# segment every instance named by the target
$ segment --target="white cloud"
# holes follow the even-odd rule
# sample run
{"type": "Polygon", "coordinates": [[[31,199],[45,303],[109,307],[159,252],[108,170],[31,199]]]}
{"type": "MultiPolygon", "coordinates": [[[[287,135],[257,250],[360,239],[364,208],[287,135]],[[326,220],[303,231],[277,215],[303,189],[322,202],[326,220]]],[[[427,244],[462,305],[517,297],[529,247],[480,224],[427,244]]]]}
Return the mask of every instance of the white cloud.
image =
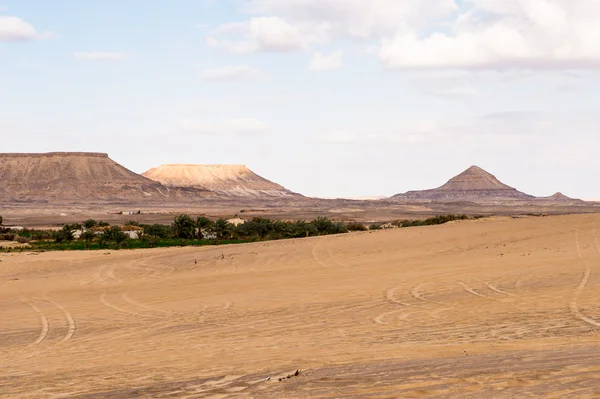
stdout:
{"type": "Polygon", "coordinates": [[[205,42],[207,46],[221,50],[236,54],[243,54],[258,51],[258,47],[255,42],[249,41],[236,41],[230,40],[218,39],[213,36],[208,36],[205,42]]]}
{"type": "Polygon", "coordinates": [[[96,51],[98,52],[80,52],[73,54],[76,59],[91,61],[121,61],[126,59],[130,56],[126,53],[112,52],[102,52],[96,51]]]}
{"type": "Polygon", "coordinates": [[[221,26],[206,40],[209,45],[237,53],[259,51],[287,51],[305,49],[310,45],[330,42],[342,38],[368,39],[361,45],[370,45],[369,41],[380,41],[378,54],[385,68],[402,70],[411,69],[594,69],[600,68],[600,26],[597,22],[600,12],[600,0],[461,0],[370,0],[254,0],[245,2],[244,11],[254,16],[250,20],[221,26]]]}
{"type": "Polygon", "coordinates": [[[209,69],[202,72],[201,77],[202,80],[210,82],[237,81],[251,78],[257,75],[258,71],[250,66],[242,65],[233,65],[229,66],[225,66],[217,68],[209,69]]]}
{"type": "Polygon", "coordinates": [[[11,16],[4,16],[0,15],[0,41],[27,41],[37,39],[41,37],[33,26],[25,21],[19,18],[11,16]]]}
{"type": "Polygon", "coordinates": [[[305,50],[307,46],[298,30],[293,26],[279,17],[256,17],[247,22],[236,22],[218,26],[206,40],[208,46],[234,53],[267,52],[288,52],[300,50],[305,50]],[[243,39],[237,38],[232,40],[222,38],[221,36],[242,35],[243,39]]]}
{"type": "Polygon", "coordinates": [[[455,19],[449,31],[437,31],[424,37],[416,30],[397,33],[393,38],[383,38],[380,57],[386,67],[392,69],[439,68],[482,69],[600,69],[600,26],[597,22],[600,11],[600,3],[596,0],[506,0],[502,1],[482,0],[469,0],[467,9],[455,19]]]}
{"type": "Polygon", "coordinates": [[[341,68],[344,65],[342,61],[343,50],[339,50],[329,55],[324,55],[319,52],[315,53],[309,65],[309,70],[317,71],[318,70],[329,70],[341,68]]]}
{"type": "Polygon", "coordinates": [[[254,0],[247,3],[247,11],[256,14],[281,16],[295,25],[300,26],[303,34],[309,35],[316,27],[320,27],[320,31],[327,34],[332,38],[347,35],[360,38],[377,38],[392,34],[405,26],[416,25],[442,17],[456,10],[457,6],[454,0],[421,0],[417,2],[413,0],[316,0],[254,0]]]}
{"type": "Polygon", "coordinates": [[[438,97],[445,98],[470,98],[475,97],[480,93],[472,87],[464,86],[462,87],[440,88],[435,88],[425,89],[424,92],[431,95],[438,97]]]}
{"type": "Polygon", "coordinates": [[[333,130],[319,137],[320,140],[332,143],[348,143],[353,142],[358,140],[357,136],[354,132],[347,130],[333,130]]]}
{"type": "Polygon", "coordinates": [[[288,51],[301,50],[307,48],[298,30],[294,27],[280,18],[276,17],[251,18],[250,27],[251,35],[255,38],[258,43],[259,47],[262,51],[284,52],[288,51]]]}
{"type": "Polygon", "coordinates": [[[193,119],[185,119],[180,121],[178,128],[184,132],[198,134],[206,134],[210,135],[217,134],[255,134],[265,132],[269,127],[261,120],[254,118],[237,118],[229,120],[216,122],[208,122],[203,120],[193,119]]]}

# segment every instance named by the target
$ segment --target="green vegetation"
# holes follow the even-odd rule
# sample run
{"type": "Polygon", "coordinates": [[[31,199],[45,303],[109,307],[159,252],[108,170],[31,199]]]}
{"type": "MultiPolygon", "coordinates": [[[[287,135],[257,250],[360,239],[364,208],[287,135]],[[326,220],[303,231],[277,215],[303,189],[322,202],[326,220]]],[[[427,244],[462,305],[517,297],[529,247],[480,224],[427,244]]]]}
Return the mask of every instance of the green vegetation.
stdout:
{"type": "Polygon", "coordinates": [[[395,226],[400,227],[408,227],[423,226],[438,225],[447,223],[451,221],[462,220],[476,219],[477,217],[470,218],[469,216],[465,215],[441,215],[430,218],[423,220],[402,220],[391,223],[395,226]]]}
{"type": "MultiPolygon", "coordinates": [[[[26,250],[79,250],[122,249],[229,244],[343,233],[347,233],[349,229],[342,223],[334,222],[326,218],[319,218],[310,222],[299,221],[295,222],[277,221],[261,218],[254,218],[236,226],[224,219],[211,220],[202,216],[193,219],[190,215],[182,214],[175,217],[172,225],[152,224],[142,224],[136,221],[127,221],[123,227],[111,226],[107,223],[89,219],[81,223],[64,225],[60,230],[42,230],[28,229],[18,230],[0,229],[0,238],[9,241],[18,239],[31,245],[26,250]]],[[[7,251],[23,250],[14,248],[7,251]]]]}
{"type": "Polygon", "coordinates": [[[72,229],[69,225],[65,225],[62,229],[55,233],[55,234],[54,238],[56,243],[60,243],[65,241],[69,242],[73,241],[74,237],[74,235],[72,231],[72,229]]]}
{"type": "MultiPolygon", "coordinates": [[[[81,223],[64,225],[60,230],[13,229],[0,227],[0,240],[13,241],[31,244],[26,250],[71,250],[130,249],[181,246],[197,246],[242,243],[347,233],[351,231],[364,231],[368,230],[364,224],[357,222],[345,224],[321,217],[309,222],[303,221],[280,221],[257,217],[236,226],[224,219],[211,220],[203,216],[194,218],[184,213],[175,217],[172,225],[154,224],[142,224],[134,220],[127,221],[123,227],[111,226],[105,222],[89,219],[81,223]]],[[[369,230],[378,230],[382,228],[424,226],[442,224],[452,221],[471,219],[465,215],[442,215],[422,220],[401,220],[385,224],[377,223],[370,225],[369,230]]],[[[8,251],[23,250],[22,248],[4,249],[0,250],[8,251]]]]}
{"type": "Polygon", "coordinates": [[[357,222],[351,222],[346,225],[346,228],[350,231],[364,231],[368,230],[366,226],[364,224],[357,222]]]}

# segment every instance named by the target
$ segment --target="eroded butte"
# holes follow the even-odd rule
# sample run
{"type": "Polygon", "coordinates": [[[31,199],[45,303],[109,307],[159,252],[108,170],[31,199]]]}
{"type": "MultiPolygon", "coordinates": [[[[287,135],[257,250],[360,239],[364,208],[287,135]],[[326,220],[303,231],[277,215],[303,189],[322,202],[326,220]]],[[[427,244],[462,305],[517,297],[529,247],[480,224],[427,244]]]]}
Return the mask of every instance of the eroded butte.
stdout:
{"type": "Polygon", "coordinates": [[[600,215],[484,220],[427,227],[232,246],[143,250],[0,255],[0,397],[7,398],[243,398],[540,398],[600,398],[600,215]],[[298,370],[300,375],[284,378],[298,370]]]}

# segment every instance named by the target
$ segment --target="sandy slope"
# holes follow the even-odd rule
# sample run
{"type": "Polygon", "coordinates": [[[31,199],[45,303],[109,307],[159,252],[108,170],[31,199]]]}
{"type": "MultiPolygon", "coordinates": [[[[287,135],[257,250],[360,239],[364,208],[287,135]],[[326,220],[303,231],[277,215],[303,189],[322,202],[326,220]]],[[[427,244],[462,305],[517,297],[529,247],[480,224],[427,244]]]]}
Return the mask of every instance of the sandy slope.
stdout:
{"type": "Polygon", "coordinates": [[[441,226],[223,247],[82,253],[2,254],[0,261],[0,398],[122,398],[133,397],[174,398],[447,398],[600,398],[600,254],[600,216],[562,216],[458,223],[441,226]],[[300,376],[278,382],[278,377],[302,368],[300,376]]]}

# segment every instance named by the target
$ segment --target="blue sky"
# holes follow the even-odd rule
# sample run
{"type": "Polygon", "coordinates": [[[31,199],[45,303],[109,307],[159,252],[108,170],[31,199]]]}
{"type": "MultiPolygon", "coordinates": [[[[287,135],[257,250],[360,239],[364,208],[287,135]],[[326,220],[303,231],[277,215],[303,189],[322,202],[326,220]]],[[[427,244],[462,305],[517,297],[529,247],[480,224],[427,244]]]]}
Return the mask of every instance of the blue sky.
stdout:
{"type": "Polygon", "coordinates": [[[138,173],[163,163],[244,163],[261,175],[303,194],[329,197],[383,195],[436,186],[475,163],[513,186],[536,195],[549,195],[559,190],[573,196],[600,200],[600,185],[595,182],[600,169],[599,134],[600,4],[597,0],[421,0],[374,0],[370,2],[359,0],[179,0],[175,2],[107,1],[99,2],[66,1],[0,0],[0,132],[4,152],[91,151],[108,152],[113,159],[138,173]]]}

